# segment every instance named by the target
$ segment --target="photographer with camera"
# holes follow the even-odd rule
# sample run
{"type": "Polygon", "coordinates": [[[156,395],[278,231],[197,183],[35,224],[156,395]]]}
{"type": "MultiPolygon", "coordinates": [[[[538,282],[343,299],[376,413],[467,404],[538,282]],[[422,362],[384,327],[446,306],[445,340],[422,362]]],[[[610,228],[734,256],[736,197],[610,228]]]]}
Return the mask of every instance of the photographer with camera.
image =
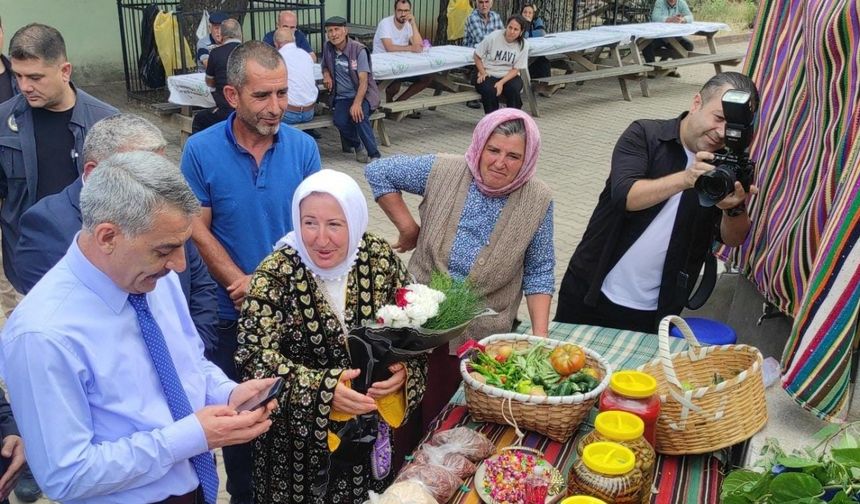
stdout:
{"type": "MultiPolygon", "coordinates": [[[[610,175],[580,243],[570,261],[560,288],[555,321],[585,324],[655,333],[660,319],[667,314],[678,314],[687,304],[699,273],[716,239],[729,246],[737,246],[745,240],[751,224],[744,205],[747,196],[758,191],[751,183],[754,165],[745,154],[752,136],[752,124],[759,99],[755,85],[746,75],[726,71],[711,78],[694,97],[689,111],[669,120],[637,120],[623,133],[614,150],[610,175]]],[[[698,292],[694,297],[697,303],[703,301],[698,292]]]]}

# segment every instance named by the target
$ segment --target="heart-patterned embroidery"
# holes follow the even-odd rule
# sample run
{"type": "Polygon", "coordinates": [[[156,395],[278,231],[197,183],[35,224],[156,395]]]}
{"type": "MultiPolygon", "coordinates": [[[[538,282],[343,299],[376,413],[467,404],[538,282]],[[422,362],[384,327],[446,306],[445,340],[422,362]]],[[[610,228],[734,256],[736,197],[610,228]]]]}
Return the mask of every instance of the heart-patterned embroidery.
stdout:
{"type": "Polygon", "coordinates": [[[333,392],[323,391],[320,394],[321,399],[326,403],[330,402],[333,396],[333,392]]]}
{"type": "Polygon", "coordinates": [[[307,319],[312,319],[314,315],[314,311],[313,308],[307,308],[303,310],[303,313],[307,319]]]}
{"type": "Polygon", "coordinates": [[[360,281],[360,283],[365,289],[369,289],[370,287],[370,280],[366,278],[362,278],[360,281]]]}
{"type": "Polygon", "coordinates": [[[370,302],[371,296],[369,292],[361,292],[361,298],[365,303],[370,302]]]}
{"type": "Polygon", "coordinates": [[[370,317],[372,312],[372,308],[368,305],[364,305],[361,307],[361,311],[364,317],[370,317]]]}
{"type": "Polygon", "coordinates": [[[320,405],[319,408],[320,412],[325,415],[327,415],[330,413],[331,409],[332,408],[328,405],[320,405]]]}
{"type": "Polygon", "coordinates": [[[360,474],[362,470],[362,466],[361,465],[357,465],[352,467],[355,474],[360,474]]]}
{"type": "Polygon", "coordinates": [[[322,341],[322,335],[318,333],[311,335],[310,339],[315,345],[319,345],[322,341]]]}
{"type": "Polygon", "coordinates": [[[327,438],[327,433],[323,431],[315,431],[314,433],[316,438],[320,441],[322,441],[327,438]]]}
{"type": "Polygon", "coordinates": [[[359,270],[363,275],[367,275],[369,272],[370,271],[369,266],[365,265],[361,265],[359,266],[359,270]]]}
{"type": "Polygon", "coordinates": [[[301,292],[307,292],[308,286],[307,282],[306,281],[303,281],[296,283],[296,288],[301,292]]]}
{"type": "Polygon", "coordinates": [[[311,296],[307,294],[305,294],[300,296],[300,301],[305,305],[310,305],[311,301],[311,296]]]}
{"type": "Polygon", "coordinates": [[[308,323],[308,329],[309,329],[313,332],[317,332],[319,328],[319,322],[317,321],[311,321],[309,322],[308,323]]]}
{"type": "Polygon", "coordinates": [[[330,389],[335,387],[338,382],[338,378],[328,377],[324,379],[324,383],[325,387],[330,389]]]}

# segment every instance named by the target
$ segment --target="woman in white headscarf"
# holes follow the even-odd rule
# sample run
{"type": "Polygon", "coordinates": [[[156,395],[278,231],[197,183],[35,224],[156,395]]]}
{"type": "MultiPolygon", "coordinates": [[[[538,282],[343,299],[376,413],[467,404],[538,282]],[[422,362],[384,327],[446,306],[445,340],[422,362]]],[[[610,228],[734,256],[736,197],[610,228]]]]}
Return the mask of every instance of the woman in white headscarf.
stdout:
{"type": "Polygon", "coordinates": [[[252,278],[239,323],[237,363],[245,378],[280,376],[287,382],[277,410],[272,414],[273,427],[254,442],[254,485],[256,502],[276,503],[291,502],[360,503],[366,501],[369,490],[381,490],[390,483],[391,427],[398,427],[420,401],[424,391],[427,361],[424,355],[389,367],[393,377],[373,384],[365,395],[348,387],[360,372],[350,358],[345,335],[351,328],[373,320],[379,306],[395,303],[395,289],[409,283],[405,267],[386,242],[366,232],[368,217],[366,200],[356,182],[346,174],[330,170],[322,170],[304,180],[293,196],[292,219],[295,230],[279,241],[274,252],[261,263],[252,278]]]}

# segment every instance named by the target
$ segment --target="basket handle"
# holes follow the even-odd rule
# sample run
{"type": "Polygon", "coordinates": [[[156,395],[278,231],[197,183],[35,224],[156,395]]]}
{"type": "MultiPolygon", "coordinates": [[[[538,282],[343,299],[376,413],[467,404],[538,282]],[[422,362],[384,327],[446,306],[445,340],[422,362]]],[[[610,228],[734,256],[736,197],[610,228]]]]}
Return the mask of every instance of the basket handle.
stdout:
{"type": "Polygon", "coordinates": [[[695,337],[692,331],[684,319],[678,316],[672,315],[668,315],[662,319],[659,325],[658,334],[659,356],[667,382],[679,389],[683,389],[676,375],[672,361],[669,343],[670,334],[670,326],[673,324],[677,326],[686,340],[691,345],[691,350],[700,348],[702,346],[695,337]]]}
{"type": "Polygon", "coordinates": [[[506,423],[514,427],[517,440],[512,446],[517,446],[521,445],[525,435],[519,428],[512,409],[512,398],[509,396],[502,399],[501,410],[502,416],[506,423]],[[507,412],[510,412],[510,418],[508,418],[507,412]]]}

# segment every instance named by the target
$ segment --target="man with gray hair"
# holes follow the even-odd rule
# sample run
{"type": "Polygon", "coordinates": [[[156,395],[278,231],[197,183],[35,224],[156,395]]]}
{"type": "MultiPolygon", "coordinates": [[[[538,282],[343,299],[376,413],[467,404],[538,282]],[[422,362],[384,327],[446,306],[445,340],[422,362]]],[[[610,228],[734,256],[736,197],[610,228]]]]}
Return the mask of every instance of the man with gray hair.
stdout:
{"type": "MultiPolygon", "coordinates": [[[[280,126],[287,104],[288,79],[284,61],[275,49],[259,41],[249,41],[234,49],[228,60],[228,82],[224,89],[225,98],[236,110],[226,120],[190,137],[183,151],[181,169],[202,206],[200,214],[194,218],[193,239],[219,288],[218,297],[218,346],[213,359],[230,378],[238,379],[233,357],[237,348],[238,310],[247,292],[251,276],[257,266],[270,252],[277,241],[294,228],[291,219],[291,203],[294,192],[303,179],[320,169],[320,158],[317,144],[307,135],[293,128],[280,126]]],[[[225,448],[224,456],[228,479],[227,488],[233,503],[252,502],[250,446],[225,448]]]]}
{"type": "Polygon", "coordinates": [[[3,201],[0,211],[0,227],[2,231],[3,265],[5,273],[14,287],[20,290],[11,260],[18,238],[18,222],[23,212],[43,197],[58,192],[74,181],[82,171],[83,163],[79,155],[87,132],[94,123],[103,118],[118,113],[117,109],[94,98],[71,84],[72,65],[67,61],[65,44],[62,35],[53,27],[34,23],[19,29],[10,41],[9,56],[20,94],[0,105],[0,182],[0,197],[3,201]]]}
{"type": "MultiPolygon", "coordinates": [[[[160,130],[148,120],[133,114],[120,114],[102,120],[95,124],[88,134],[84,144],[84,170],[82,176],[61,192],[44,198],[24,213],[20,221],[20,237],[13,257],[14,265],[23,293],[27,293],[65,254],[81,227],[80,194],[86,180],[100,162],[118,152],[145,151],[162,154],[167,144],[160,130]]],[[[205,346],[208,356],[213,352],[217,341],[215,326],[217,322],[217,288],[193,243],[189,241],[186,245],[186,270],[178,273],[180,283],[196,328],[205,346]]]]}
{"type": "Polygon", "coordinates": [[[207,128],[212,125],[225,119],[234,109],[226,100],[223,93],[224,87],[227,83],[227,64],[229,56],[234,49],[242,43],[241,27],[236,19],[228,18],[222,22],[220,32],[223,40],[222,44],[214,48],[210,51],[205,73],[206,84],[213,89],[212,96],[216,105],[214,109],[205,109],[196,113],[192,121],[192,134],[207,128]]]}
{"type": "Polygon", "coordinates": [[[186,269],[184,244],[191,235],[192,221],[200,206],[176,166],[159,154],[147,152],[119,153],[101,162],[101,168],[91,173],[81,192],[82,229],[61,261],[32,289],[7,322],[0,337],[0,361],[36,479],[49,497],[66,503],[155,502],[216,504],[218,480],[212,449],[251,440],[268,430],[272,422],[267,418],[277,402],[247,412],[242,403],[271,388],[275,379],[251,380],[238,385],[205,358],[175,273],[186,269]]]}

